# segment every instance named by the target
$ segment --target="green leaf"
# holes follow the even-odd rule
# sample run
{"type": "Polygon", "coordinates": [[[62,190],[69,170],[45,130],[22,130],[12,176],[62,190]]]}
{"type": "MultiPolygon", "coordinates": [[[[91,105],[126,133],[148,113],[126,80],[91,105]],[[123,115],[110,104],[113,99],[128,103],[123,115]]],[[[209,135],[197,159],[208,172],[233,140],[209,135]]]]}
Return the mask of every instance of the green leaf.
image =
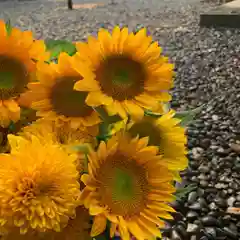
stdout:
{"type": "Polygon", "coordinates": [[[175,195],[178,201],[179,200],[180,200],[186,197],[187,195],[188,194],[197,188],[197,185],[195,184],[190,184],[182,188],[177,189],[175,193],[175,195]]]}
{"type": "Polygon", "coordinates": [[[176,112],[175,116],[173,117],[180,119],[181,119],[181,121],[180,125],[185,126],[189,125],[189,123],[193,122],[195,117],[196,117],[196,115],[200,113],[205,105],[203,105],[201,106],[196,108],[192,110],[186,111],[176,112]]]}
{"type": "Polygon", "coordinates": [[[11,34],[12,28],[12,27],[11,23],[10,18],[6,23],[5,25],[8,36],[11,34]]]}
{"type": "Polygon", "coordinates": [[[153,118],[158,118],[162,116],[162,114],[151,112],[153,111],[147,110],[146,109],[145,114],[146,116],[155,117],[153,118]]]}
{"type": "MultiPolygon", "coordinates": [[[[163,114],[153,112],[149,110],[146,110],[145,113],[145,115],[157,118],[161,117],[163,114]]],[[[161,103],[163,104],[164,113],[168,113],[170,111],[171,107],[169,103],[163,103],[165,104],[161,103]]]]}
{"type": "Polygon", "coordinates": [[[11,132],[13,132],[15,129],[15,125],[13,121],[11,121],[9,126],[8,127],[11,132]]]}
{"type": "Polygon", "coordinates": [[[81,152],[87,154],[88,154],[89,150],[89,146],[87,144],[83,144],[81,145],[77,145],[71,146],[71,150],[73,150],[75,152],[81,152]]]}
{"type": "Polygon", "coordinates": [[[110,136],[111,138],[111,128],[112,124],[116,123],[117,122],[122,120],[120,116],[116,115],[112,116],[109,116],[107,112],[101,107],[96,107],[98,108],[94,108],[94,109],[100,116],[103,122],[99,124],[99,135],[97,137],[98,140],[101,141],[106,141],[110,136]]]}
{"type": "Polygon", "coordinates": [[[93,109],[99,114],[103,121],[107,124],[112,124],[122,120],[120,116],[117,115],[109,116],[105,109],[101,107],[97,107],[93,109]]]}
{"type": "Polygon", "coordinates": [[[30,117],[31,117],[35,116],[36,112],[36,110],[30,108],[26,108],[22,107],[21,110],[21,120],[25,120],[29,118],[30,117]]]}
{"type": "Polygon", "coordinates": [[[107,122],[103,122],[99,124],[99,136],[98,134],[97,139],[99,142],[103,141],[107,141],[108,138],[111,137],[109,130],[109,124],[105,123],[107,122]]]}
{"type": "Polygon", "coordinates": [[[45,41],[47,51],[50,51],[51,53],[51,59],[57,59],[60,53],[62,52],[66,52],[68,55],[73,56],[76,52],[77,51],[75,45],[71,42],[64,40],[56,40],[50,39],[45,41]]]}

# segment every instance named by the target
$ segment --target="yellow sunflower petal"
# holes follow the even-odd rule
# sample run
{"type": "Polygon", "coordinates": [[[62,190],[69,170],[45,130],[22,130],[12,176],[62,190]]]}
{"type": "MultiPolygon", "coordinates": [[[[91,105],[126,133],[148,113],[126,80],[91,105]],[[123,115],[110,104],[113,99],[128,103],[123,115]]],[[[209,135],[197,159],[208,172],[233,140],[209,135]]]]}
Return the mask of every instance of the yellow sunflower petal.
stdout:
{"type": "Polygon", "coordinates": [[[86,100],[87,104],[91,106],[95,107],[99,106],[103,104],[106,105],[110,105],[113,101],[113,99],[112,98],[105,95],[100,92],[90,92],[87,97],[86,100]]]}
{"type": "Polygon", "coordinates": [[[106,210],[104,208],[96,205],[92,205],[89,210],[91,215],[97,215],[102,213],[106,210]]]}
{"type": "Polygon", "coordinates": [[[50,53],[49,52],[45,52],[46,47],[45,48],[45,44],[43,40],[37,40],[39,41],[34,41],[34,42],[30,50],[30,55],[32,55],[33,59],[40,61],[44,61],[49,60],[50,56],[50,53]],[[43,53],[44,51],[44,54],[41,53],[43,53]]]}
{"type": "Polygon", "coordinates": [[[115,101],[114,102],[114,103],[108,107],[112,107],[112,111],[116,111],[114,112],[119,114],[119,115],[122,119],[126,119],[128,117],[127,114],[126,110],[125,109],[123,104],[119,102],[115,101]]]}
{"type": "Polygon", "coordinates": [[[155,236],[161,238],[161,233],[159,229],[157,228],[155,224],[145,219],[141,218],[140,219],[139,217],[138,222],[141,228],[142,227],[144,231],[145,228],[145,231],[151,233],[153,238],[154,235],[155,236]]]}
{"type": "Polygon", "coordinates": [[[86,80],[82,80],[78,81],[76,84],[75,82],[74,89],[75,89],[79,91],[98,91],[99,89],[99,84],[97,82],[89,80],[88,81],[86,80]]]}
{"type": "Polygon", "coordinates": [[[105,216],[103,215],[97,215],[99,216],[95,216],[94,219],[91,231],[91,236],[94,237],[102,233],[106,228],[107,220],[105,216]]]}
{"type": "Polygon", "coordinates": [[[137,240],[143,240],[147,239],[145,237],[145,233],[143,231],[136,222],[132,221],[128,221],[127,224],[130,231],[134,236],[137,240]]]}
{"type": "Polygon", "coordinates": [[[104,53],[104,54],[108,54],[111,50],[111,37],[110,33],[106,30],[105,29],[101,29],[98,34],[98,38],[101,45],[102,49],[104,53]]]}
{"type": "Polygon", "coordinates": [[[5,24],[1,19],[0,22],[0,35],[1,39],[4,39],[7,35],[5,24]]]}
{"type": "Polygon", "coordinates": [[[18,104],[13,100],[7,100],[3,101],[3,104],[7,107],[9,111],[14,112],[20,112],[20,108],[18,104]]]}
{"type": "Polygon", "coordinates": [[[124,27],[121,31],[121,36],[119,42],[119,52],[122,53],[123,53],[125,44],[126,39],[127,41],[128,35],[128,28],[124,27]]]}
{"type": "Polygon", "coordinates": [[[120,220],[119,223],[119,230],[120,236],[121,236],[123,240],[130,240],[130,236],[127,226],[127,224],[123,218],[123,217],[120,216],[119,219],[120,220]]]}
{"type": "Polygon", "coordinates": [[[127,113],[128,111],[131,116],[132,116],[133,120],[138,120],[143,118],[144,114],[144,110],[142,108],[135,104],[129,101],[125,101],[124,104],[125,109],[127,109],[127,113]]]}
{"type": "Polygon", "coordinates": [[[117,224],[115,223],[111,223],[110,232],[110,236],[112,239],[115,235],[117,227],[117,224]]]}

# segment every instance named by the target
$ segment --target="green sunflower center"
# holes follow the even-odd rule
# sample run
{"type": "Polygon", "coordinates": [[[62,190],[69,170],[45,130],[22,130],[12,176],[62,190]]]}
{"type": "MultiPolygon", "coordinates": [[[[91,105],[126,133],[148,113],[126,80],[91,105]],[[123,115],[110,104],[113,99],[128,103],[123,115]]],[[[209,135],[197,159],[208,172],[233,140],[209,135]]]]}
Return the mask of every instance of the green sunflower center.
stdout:
{"type": "Polygon", "coordinates": [[[55,86],[52,89],[52,91],[50,95],[50,99],[53,107],[53,110],[59,115],[63,115],[67,117],[85,117],[91,115],[94,110],[90,107],[86,105],[85,100],[87,96],[87,92],[74,91],[73,87],[75,83],[75,82],[79,80],[79,78],[75,76],[68,76],[57,79],[55,86]]]}
{"type": "Polygon", "coordinates": [[[128,172],[124,171],[121,169],[115,169],[115,175],[114,190],[113,188],[114,195],[118,196],[118,199],[121,200],[131,200],[134,194],[134,188],[133,177],[128,172]]]}
{"type": "Polygon", "coordinates": [[[99,172],[99,176],[97,178],[101,184],[99,189],[101,197],[101,201],[109,207],[110,211],[114,214],[125,216],[132,216],[139,213],[145,205],[145,199],[147,194],[148,188],[148,183],[146,175],[146,170],[135,161],[135,160],[123,155],[123,154],[117,152],[113,155],[109,157],[101,167],[101,172],[99,172]]]}
{"type": "Polygon", "coordinates": [[[121,70],[121,69],[115,73],[113,79],[113,84],[114,82],[117,86],[118,84],[121,85],[131,85],[132,82],[130,78],[128,77],[130,77],[128,72],[125,70],[121,70]]]}
{"type": "Polygon", "coordinates": [[[132,137],[136,137],[138,134],[140,138],[149,136],[149,145],[155,146],[159,146],[161,143],[162,139],[162,135],[159,128],[153,123],[150,121],[146,120],[142,120],[142,121],[135,123],[134,124],[129,130],[129,134],[130,133],[132,137]]]}
{"type": "Polygon", "coordinates": [[[6,89],[13,88],[14,86],[14,77],[12,72],[6,72],[2,71],[0,74],[0,88],[2,89],[6,89]]]}
{"type": "Polygon", "coordinates": [[[0,55],[0,99],[5,100],[18,96],[19,94],[23,92],[26,86],[29,81],[29,75],[23,63],[11,57],[6,56],[4,55],[0,55]]]}
{"type": "Polygon", "coordinates": [[[117,100],[122,101],[126,99],[132,99],[136,96],[140,94],[144,91],[144,85],[147,78],[146,70],[142,63],[136,61],[129,56],[121,55],[114,55],[109,57],[108,57],[100,63],[96,71],[96,80],[99,81],[102,91],[107,95],[112,97],[117,100]]]}

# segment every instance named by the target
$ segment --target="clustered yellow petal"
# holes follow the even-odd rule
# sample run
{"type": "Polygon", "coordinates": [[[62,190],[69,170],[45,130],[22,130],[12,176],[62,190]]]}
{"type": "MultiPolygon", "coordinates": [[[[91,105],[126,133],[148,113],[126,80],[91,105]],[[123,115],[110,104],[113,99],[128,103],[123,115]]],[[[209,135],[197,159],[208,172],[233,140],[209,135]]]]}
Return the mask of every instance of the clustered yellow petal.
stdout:
{"type": "Polygon", "coordinates": [[[78,200],[80,192],[78,179],[79,175],[75,165],[77,158],[76,154],[70,155],[63,151],[59,146],[51,144],[42,144],[40,140],[34,136],[29,140],[19,136],[8,135],[11,148],[11,153],[8,155],[0,155],[1,162],[0,177],[1,175],[0,186],[0,219],[1,225],[11,229],[15,227],[19,228],[21,233],[25,233],[32,229],[37,229],[42,232],[52,229],[59,231],[75,213],[75,209],[79,204],[78,200]]]}
{"type": "Polygon", "coordinates": [[[61,144],[61,146],[65,148],[70,151],[78,147],[83,146],[92,148],[96,147],[97,142],[96,138],[98,134],[98,124],[90,127],[86,127],[82,125],[75,129],[71,129],[71,124],[68,122],[47,120],[43,119],[39,119],[30,125],[23,128],[19,134],[27,138],[31,137],[33,135],[37,136],[38,138],[47,143],[50,142],[61,144]]]}
{"type": "Polygon", "coordinates": [[[74,43],[77,51],[71,56],[62,51],[54,61],[50,59],[43,40],[34,40],[31,32],[12,28],[10,32],[5,23],[0,20],[0,129],[4,134],[0,134],[0,238],[4,240],[90,240],[107,233],[106,240],[118,235],[123,239],[151,240],[162,237],[160,229],[164,227],[165,220],[172,219],[171,213],[175,211],[169,204],[175,199],[174,181],[181,181],[180,172],[187,167],[185,129],[181,125],[181,120],[176,118],[175,111],[168,107],[171,96],[169,92],[173,85],[174,67],[162,53],[161,47],[147,33],[146,28],[134,33],[129,33],[127,28],[115,27],[111,33],[103,28],[99,30],[97,38],[90,36],[87,41],[74,43]],[[22,124],[21,111],[24,107],[34,114],[22,124]]]}

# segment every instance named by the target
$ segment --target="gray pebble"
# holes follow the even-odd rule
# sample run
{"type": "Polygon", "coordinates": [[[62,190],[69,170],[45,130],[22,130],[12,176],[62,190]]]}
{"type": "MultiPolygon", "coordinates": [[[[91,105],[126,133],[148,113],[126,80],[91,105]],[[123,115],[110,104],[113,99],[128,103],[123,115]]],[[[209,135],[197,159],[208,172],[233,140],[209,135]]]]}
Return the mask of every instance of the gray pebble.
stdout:
{"type": "Polygon", "coordinates": [[[196,233],[198,231],[199,227],[198,225],[190,223],[188,223],[187,228],[187,232],[190,233],[196,233]]]}

